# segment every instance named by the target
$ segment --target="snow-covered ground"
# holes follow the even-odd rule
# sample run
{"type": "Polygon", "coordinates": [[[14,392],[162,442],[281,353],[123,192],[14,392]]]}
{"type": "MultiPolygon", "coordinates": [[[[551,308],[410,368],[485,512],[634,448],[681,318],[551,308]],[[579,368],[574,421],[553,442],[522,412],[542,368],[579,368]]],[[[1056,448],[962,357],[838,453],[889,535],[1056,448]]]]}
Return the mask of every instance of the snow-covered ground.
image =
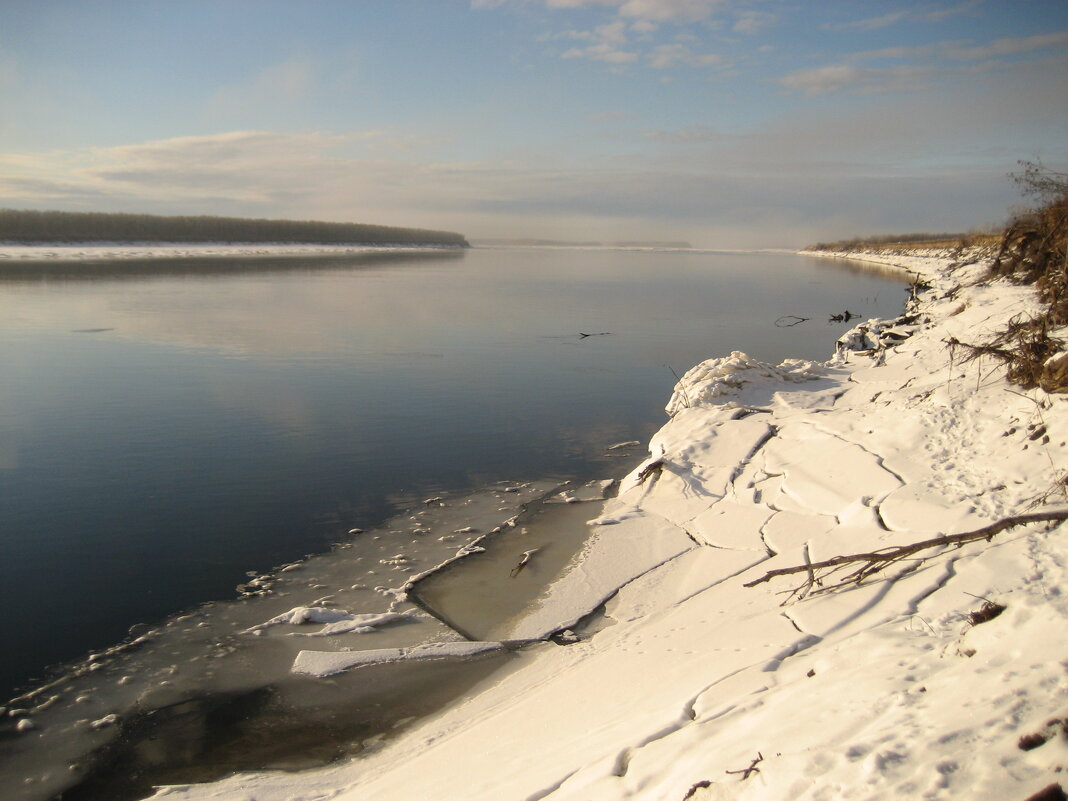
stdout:
{"type": "Polygon", "coordinates": [[[443,248],[452,246],[310,244],[290,243],[103,243],[95,242],[79,243],[21,244],[0,241],[0,262],[84,261],[201,258],[300,256],[342,256],[360,254],[443,248]]]}
{"type": "Polygon", "coordinates": [[[312,772],[243,774],[209,785],[161,788],[156,797],[269,801],[288,799],[526,801],[886,799],[1024,799],[1056,782],[1068,787],[1068,545],[1061,530],[1033,524],[920,561],[906,561],[858,586],[791,597],[805,573],[745,586],[770,570],[972,530],[1021,512],[1066,508],[1062,478],[1068,470],[1066,398],[1008,386],[1002,369],[988,360],[967,362],[947,341],[982,342],[1010,318],[1036,309],[1032,289],[1003,283],[975,284],[984,264],[955,266],[944,256],[862,256],[915,271],[931,286],[898,322],[865,322],[845,337],[838,356],[827,363],[790,362],[770,367],[737,352],[696,366],[682,378],[668,406],[671,418],[650,444],[650,458],[623,480],[620,493],[599,512],[587,554],[532,611],[538,620],[515,630],[543,631],[545,620],[568,621],[612,595],[604,610],[609,623],[590,635],[532,644],[484,686],[361,759],[312,772]],[[968,619],[989,602],[1006,608],[991,620],[968,619]]]}

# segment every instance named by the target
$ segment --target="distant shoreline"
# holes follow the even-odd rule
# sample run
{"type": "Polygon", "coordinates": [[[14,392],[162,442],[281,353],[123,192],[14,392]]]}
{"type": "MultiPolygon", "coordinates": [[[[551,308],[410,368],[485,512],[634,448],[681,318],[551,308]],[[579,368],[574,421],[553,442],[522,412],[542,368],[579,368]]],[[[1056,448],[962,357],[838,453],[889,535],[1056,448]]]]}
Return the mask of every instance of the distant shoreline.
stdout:
{"type": "Polygon", "coordinates": [[[665,249],[693,249],[691,243],[684,241],[662,241],[658,240],[644,241],[619,241],[613,242],[591,241],[578,241],[556,240],[529,238],[481,238],[471,240],[471,245],[476,247],[544,247],[585,248],[642,248],[665,249]]]}
{"type": "Polygon", "coordinates": [[[264,219],[210,216],[167,216],[146,214],[0,209],[0,242],[30,244],[53,243],[186,243],[190,244],[285,243],[314,245],[373,246],[413,245],[467,247],[468,243],[462,234],[448,231],[357,223],[343,223],[308,220],[264,219]]]}
{"type": "Polygon", "coordinates": [[[247,259],[309,257],[386,256],[393,254],[452,252],[464,250],[467,245],[449,244],[395,243],[355,244],[272,242],[142,242],[106,241],[22,243],[0,240],[0,265],[41,265],[47,263],[78,263],[108,261],[149,261],[181,259],[240,258],[247,259]]]}

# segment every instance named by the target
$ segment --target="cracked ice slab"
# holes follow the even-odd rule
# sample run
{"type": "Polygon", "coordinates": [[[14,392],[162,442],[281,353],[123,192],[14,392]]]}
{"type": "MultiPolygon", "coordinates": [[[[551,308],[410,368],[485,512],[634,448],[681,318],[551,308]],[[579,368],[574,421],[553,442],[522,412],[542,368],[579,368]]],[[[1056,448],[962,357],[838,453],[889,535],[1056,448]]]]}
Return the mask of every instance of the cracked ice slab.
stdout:
{"type": "Polygon", "coordinates": [[[880,504],[881,516],[888,527],[912,532],[933,532],[954,533],[979,528],[991,521],[987,516],[977,516],[974,504],[967,501],[954,502],[946,498],[944,494],[927,487],[909,484],[891,493],[880,504]]]}
{"type": "Polygon", "coordinates": [[[701,409],[682,412],[652,440],[650,447],[652,453],[662,455],[663,467],[656,476],[647,478],[644,483],[637,483],[641,467],[623,481],[620,498],[632,503],[640,503],[642,508],[681,523],[692,519],[730,492],[732,479],[739,474],[772,435],[773,429],[760,419],[731,419],[735,411],[701,409]]]}
{"type": "Polygon", "coordinates": [[[814,512],[836,516],[859,499],[864,497],[881,498],[901,486],[902,482],[882,466],[878,457],[859,446],[805,424],[787,424],[763,450],[767,473],[782,474],[781,491],[802,506],[814,512]]]}
{"type": "Polygon", "coordinates": [[[627,583],[694,547],[695,543],[684,530],[660,517],[637,513],[629,516],[605,517],[599,518],[583,550],[560,577],[553,581],[518,619],[493,633],[503,640],[542,640],[555,632],[571,626],[602,604],[627,583]]]}
{"type": "Polygon", "coordinates": [[[678,415],[654,436],[650,444],[650,453],[661,453],[670,460],[712,468],[733,467],[747,460],[773,430],[759,415],[734,420],[737,410],[688,410],[678,415]]]}
{"type": "Polygon", "coordinates": [[[393,648],[346,652],[300,651],[297,656],[291,669],[293,673],[324,677],[362,666],[405,661],[452,658],[466,658],[503,649],[500,642],[447,642],[426,644],[407,648],[393,648]]]}
{"type": "Polygon", "coordinates": [[[740,503],[726,499],[715,504],[694,519],[691,528],[691,534],[702,543],[720,548],[748,550],[764,552],[765,546],[760,534],[762,527],[775,512],[769,508],[758,504],[740,503]]]}

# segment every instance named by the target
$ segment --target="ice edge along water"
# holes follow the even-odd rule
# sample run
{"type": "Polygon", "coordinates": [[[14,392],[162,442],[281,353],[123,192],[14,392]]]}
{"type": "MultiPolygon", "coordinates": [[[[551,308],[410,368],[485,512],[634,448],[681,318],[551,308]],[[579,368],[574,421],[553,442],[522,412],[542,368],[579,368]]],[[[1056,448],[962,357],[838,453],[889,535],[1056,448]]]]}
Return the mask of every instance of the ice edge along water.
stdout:
{"type": "Polygon", "coordinates": [[[624,480],[619,494],[597,519],[597,541],[618,564],[626,564],[635,536],[688,543],[650,570],[623,572],[605,613],[618,623],[568,646],[542,642],[517,653],[521,664],[378,751],[354,762],[299,774],[245,773],[214,784],[161,788],[156,796],[189,799],[583,799],[703,799],[1024,798],[1062,778],[1068,763],[1068,741],[1050,721],[1068,719],[1068,606],[1062,588],[1068,580],[1068,551],[1059,532],[1032,527],[911,564],[879,581],[782,605],[790,580],[743,587],[766,570],[973,529],[1047,498],[1065,467],[1068,420],[1064,398],[1008,386],[1002,368],[984,362],[963,363],[945,340],[981,341],[1012,317],[1038,308],[1030,287],[976,283],[984,264],[952,263],[948,253],[935,256],[859,256],[912,270],[931,286],[899,321],[867,321],[844,336],[832,361],[761,364],[740,353],[702,363],[682,377],[668,407],[672,418],[652,440],[649,459],[624,480]],[[985,599],[1005,605],[1002,615],[976,626],[967,618],[985,599]]]}

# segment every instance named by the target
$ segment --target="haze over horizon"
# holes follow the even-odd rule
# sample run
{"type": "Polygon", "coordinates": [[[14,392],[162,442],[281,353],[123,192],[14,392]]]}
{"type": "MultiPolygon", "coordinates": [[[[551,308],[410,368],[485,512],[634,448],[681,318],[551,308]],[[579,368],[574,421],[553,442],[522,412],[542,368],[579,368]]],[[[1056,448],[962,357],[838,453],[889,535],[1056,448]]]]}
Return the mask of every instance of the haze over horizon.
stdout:
{"type": "Polygon", "coordinates": [[[1068,161],[1068,2],[979,0],[796,3],[783,0],[372,0],[355,3],[221,1],[0,2],[0,165],[0,207],[314,219],[455,230],[471,239],[686,240],[701,248],[797,247],[819,239],[917,230],[954,231],[1001,222],[1020,196],[1007,176],[1023,158],[1063,170],[1068,161]]]}

